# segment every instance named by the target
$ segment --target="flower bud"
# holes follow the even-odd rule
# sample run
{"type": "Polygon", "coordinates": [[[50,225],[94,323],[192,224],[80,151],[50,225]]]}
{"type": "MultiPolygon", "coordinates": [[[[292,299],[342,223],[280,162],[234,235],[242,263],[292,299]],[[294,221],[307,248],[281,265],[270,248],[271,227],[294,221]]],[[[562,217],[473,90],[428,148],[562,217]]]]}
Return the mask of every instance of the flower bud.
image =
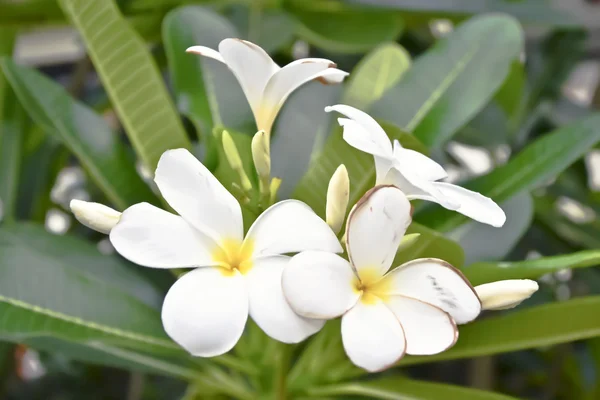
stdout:
{"type": "Polygon", "coordinates": [[[120,221],[121,213],[111,208],[101,204],[93,202],[89,202],[73,199],[70,203],[70,208],[76,218],[80,223],[89,228],[105,234],[109,234],[112,228],[120,221]]]}
{"type": "Polygon", "coordinates": [[[270,141],[266,133],[261,130],[256,133],[253,138],[251,143],[252,155],[256,170],[261,181],[264,182],[268,182],[270,177],[271,165],[270,150],[268,141],[270,141]]]}
{"type": "Polygon", "coordinates": [[[474,288],[482,303],[482,309],[487,310],[500,310],[513,308],[528,298],[539,289],[537,282],[526,279],[520,280],[505,280],[479,285],[474,288]]]}
{"type": "Polygon", "coordinates": [[[326,221],[333,231],[337,234],[340,230],[345,219],[347,206],[349,199],[349,176],[346,168],[342,163],[334,173],[329,183],[327,194],[326,211],[326,221]]]}
{"type": "Polygon", "coordinates": [[[224,152],[229,164],[234,171],[238,174],[242,188],[244,191],[248,192],[252,189],[252,185],[249,179],[244,170],[242,161],[234,141],[230,134],[225,130],[222,133],[222,140],[224,152]]]}
{"type": "MultiPolygon", "coordinates": [[[[411,246],[417,241],[421,234],[419,233],[411,233],[413,234],[408,234],[404,236],[402,238],[398,248],[397,252],[405,250],[411,246]]],[[[412,209],[412,204],[411,207],[412,209]]]]}
{"type": "Polygon", "coordinates": [[[271,181],[269,189],[269,198],[270,204],[274,204],[276,202],[277,194],[277,193],[282,182],[281,178],[274,177],[271,181]]]}

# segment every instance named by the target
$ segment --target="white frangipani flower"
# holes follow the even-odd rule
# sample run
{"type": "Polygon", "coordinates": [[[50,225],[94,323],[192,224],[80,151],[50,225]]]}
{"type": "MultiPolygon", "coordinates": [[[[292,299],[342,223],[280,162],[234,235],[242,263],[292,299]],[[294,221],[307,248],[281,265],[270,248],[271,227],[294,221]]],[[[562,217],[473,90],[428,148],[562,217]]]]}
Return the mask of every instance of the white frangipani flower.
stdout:
{"type": "Polygon", "coordinates": [[[515,279],[513,280],[503,280],[479,285],[474,288],[480,299],[484,310],[501,310],[513,308],[530,297],[539,289],[539,285],[535,281],[527,279],[515,279]]]}
{"type": "Polygon", "coordinates": [[[450,183],[436,181],[446,178],[447,174],[441,165],[419,152],[403,148],[396,139],[393,144],[381,126],[369,115],[355,108],[345,105],[336,105],[324,108],[326,112],[336,111],[348,117],[338,119],[339,124],[343,127],[343,136],[345,141],[352,146],[362,151],[373,155],[375,161],[377,184],[392,184],[398,187],[407,195],[408,199],[420,199],[435,202],[450,210],[454,210],[477,221],[497,227],[501,227],[505,223],[506,217],[505,213],[493,200],[480,194],[450,183]]]}
{"type": "Polygon", "coordinates": [[[330,252],[342,252],[341,246],[332,230],[304,203],[294,200],[278,202],[260,215],[244,237],[242,214],[239,203],[195,157],[185,149],[168,150],[161,156],[155,175],[155,181],[163,197],[179,215],[173,214],[146,203],[137,204],[124,211],[119,222],[110,232],[111,243],[122,256],[139,265],[154,268],[197,268],[180,277],[166,294],[162,310],[162,319],[165,330],[171,338],[193,355],[208,357],[223,354],[234,346],[242,334],[248,315],[270,336],[282,342],[293,343],[301,341],[321,328],[324,321],[305,318],[294,313],[285,300],[281,287],[281,274],[290,257],[283,254],[312,249],[330,252]]]}
{"type": "Polygon", "coordinates": [[[346,231],[346,244],[350,262],[335,254],[319,251],[305,251],[294,256],[284,270],[282,284],[285,297],[298,314],[311,318],[331,319],[342,315],[342,337],[345,351],[353,363],[371,372],[382,370],[392,365],[405,354],[426,355],[439,353],[453,346],[458,336],[457,323],[466,323],[477,317],[481,310],[481,304],[473,288],[460,272],[440,259],[419,259],[408,262],[388,272],[407,227],[411,222],[409,201],[401,190],[393,186],[377,186],[365,195],[349,213],[346,231]]]}
{"type": "Polygon", "coordinates": [[[252,109],[258,130],[263,130],[268,134],[270,133],[273,123],[280,109],[287,98],[295,89],[312,80],[318,80],[328,84],[340,83],[349,74],[336,68],[336,64],[329,60],[318,58],[308,58],[296,60],[281,68],[270,57],[262,48],[248,41],[230,38],[219,42],[218,51],[202,46],[193,46],[187,49],[187,52],[209,57],[226,64],[238,80],[252,109]]]}

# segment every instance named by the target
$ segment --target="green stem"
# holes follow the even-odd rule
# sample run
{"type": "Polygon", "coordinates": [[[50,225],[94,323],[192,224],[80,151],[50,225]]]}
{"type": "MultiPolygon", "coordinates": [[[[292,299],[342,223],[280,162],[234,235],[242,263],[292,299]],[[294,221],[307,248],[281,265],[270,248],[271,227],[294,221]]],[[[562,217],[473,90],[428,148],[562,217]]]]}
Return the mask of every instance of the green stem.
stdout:
{"type": "Polygon", "coordinates": [[[287,397],[287,378],[292,354],[293,346],[284,344],[281,348],[279,355],[278,364],[275,376],[275,400],[285,400],[287,397]]]}

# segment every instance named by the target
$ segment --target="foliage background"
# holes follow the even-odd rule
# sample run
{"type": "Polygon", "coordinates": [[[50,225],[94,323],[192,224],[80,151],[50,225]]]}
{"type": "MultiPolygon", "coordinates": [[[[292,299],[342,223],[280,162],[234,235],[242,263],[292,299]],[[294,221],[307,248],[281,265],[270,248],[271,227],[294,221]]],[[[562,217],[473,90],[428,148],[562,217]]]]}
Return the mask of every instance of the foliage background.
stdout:
{"type": "Polygon", "coordinates": [[[600,115],[593,110],[600,105],[600,7],[593,1],[548,1],[252,0],[226,1],[151,0],[0,0],[0,113],[0,339],[0,390],[6,399],[140,399],[251,398],[277,396],[283,383],[293,398],[465,399],[600,399],[600,248],[600,150],[600,115]],[[301,198],[322,215],[328,179],[339,164],[345,162],[351,177],[351,203],[374,183],[372,159],[346,146],[323,106],[341,102],[358,107],[378,117],[390,135],[444,163],[453,179],[500,201],[509,218],[503,229],[491,229],[430,205],[418,204],[412,230],[422,234],[418,242],[398,255],[396,262],[421,256],[438,256],[462,268],[474,284],[509,278],[539,278],[541,290],[517,310],[487,315],[461,329],[458,346],[436,357],[406,357],[397,368],[369,377],[346,363],[335,322],[284,360],[285,351],[251,326],[234,353],[211,361],[187,358],[163,333],[159,316],[161,299],[174,278],[166,272],[137,268],[114,255],[106,238],[77,224],[67,212],[70,198],[87,198],[123,209],[139,200],[162,204],[148,180],[161,153],[167,148],[188,147],[227,184],[235,178],[223,160],[219,137],[223,127],[231,131],[253,179],[248,145],[255,130],[248,105],[232,75],[219,64],[183,53],[193,43],[214,47],[225,37],[242,37],[263,46],[281,66],[297,57],[327,57],[352,74],[343,86],[323,86],[314,81],[293,94],[277,119],[272,150],[274,175],[284,178],[280,196],[301,198]]]}

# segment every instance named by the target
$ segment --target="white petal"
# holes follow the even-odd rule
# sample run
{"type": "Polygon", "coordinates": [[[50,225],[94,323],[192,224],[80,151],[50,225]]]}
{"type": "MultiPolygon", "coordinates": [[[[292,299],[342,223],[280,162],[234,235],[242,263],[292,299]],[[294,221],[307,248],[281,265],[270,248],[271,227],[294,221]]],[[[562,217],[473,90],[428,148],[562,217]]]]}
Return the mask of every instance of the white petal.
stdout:
{"type": "Polygon", "coordinates": [[[455,210],[466,216],[482,223],[488,224],[495,227],[499,227],[503,226],[506,220],[506,216],[503,210],[493,200],[478,193],[449,183],[441,182],[434,182],[435,187],[441,192],[443,196],[453,202],[461,205],[455,210]]]}
{"type": "Polygon", "coordinates": [[[391,159],[386,148],[382,148],[377,142],[374,142],[371,136],[360,124],[353,120],[346,118],[338,118],[339,125],[343,127],[343,138],[348,144],[357,149],[380,158],[391,159]]]}
{"type": "Polygon", "coordinates": [[[166,295],[162,310],[162,320],[165,331],[176,342],[194,356],[210,357],[222,354],[233,348],[243,333],[248,314],[248,295],[244,278],[238,273],[233,274],[223,273],[220,268],[204,268],[193,270],[177,280],[166,295]]]}
{"type": "Polygon", "coordinates": [[[189,53],[205,56],[214,59],[223,63],[225,63],[225,61],[219,52],[210,48],[203,46],[192,46],[188,48],[187,47],[186,52],[189,53]]]}
{"type": "Polygon", "coordinates": [[[479,285],[474,288],[482,303],[482,308],[486,310],[498,310],[514,308],[519,304],[533,295],[539,288],[538,284],[534,281],[525,279],[519,280],[505,280],[479,285]]]}
{"type": "Polygon", "coordinates": [[[383,279],[390,280],[389,295],[400,295],[413,298],[430,304],[440,308],[448,313],[459,324],[471,321],[477,317],[481,310],[481,304],[473,288],[461,272],[444,261],[437,259],[430,258],[426,259],[417,259],[403,264],[386,275],[383,279]]]}
{"type": "Polygon", "coordinates": [[[376,172],[376,185],[387,184],[394,184],[393,180],[386,181],[388,173],[393,166],[393,159],[389,159],[384,157],[374,156],[374,160],[376,172]]]}
{"type": "MultiPolygon", "coordinates": [[[[362,128],[362,132],[367,136],[367,140],[379,149],[379,154],[391,158],[393,154],[392,144],[388,136],[378,123],[370,116],[364,112],[353,107],[345,105],[336,105],[324,108],[326,112],[336,111],[344,115],[357,123],[362,128]]],[[[352,136],[357,136],[353,134],[352,136]]],[[[350,144],[354,146],[351,142],[350,144]]],[[[369,151],[369,153],[374,154],[369,151]]]]}
{"type": "Polygon", "coordinates": [[[339,253],[343,251],[337,238],[325,221],[318,217],[311,208],[302,202],[295,200],[286,200],[275,204],[262,213],[250,228],[246,237],[247,241],[251,241],[254,251],[253,258],[290,253],[294,253],[309,250],[319,250],[339,253]]]}
{"type": "Polygon", "coordinates": [[[305,251],[293,257],[283,272],[282,285],[284,294],[291,307],[299,314],[307,317],[329,319],[340,316],[356,303],[361,293],[354,289],[357,278],[348,262],[336,254],[316,251],[305,251]]]}
{"type": "Polygon", "coordinates": [[[89,228],[102,233],[108,234],[118,222],[121,216],[121,213],[103,204],[73,199],[70,203],[70,208],[76,218],[80,223],[89,228]]]}
{"type": "Polygon", "coordinates": [[[423,154],[413,150],[403,148],[397,139],[394,142],[394,157],[402,167],[401,170],[405,168],[414,170],[420,177],[426,180],[433,181],[444,179],[448,176],[446,172],[442,166],[430,158],[423,154]]]}
{"type": "Polygon", "coordinates": [[[198,231],[179,216],[167,212],[147,203],[139,203],[125,210],[122,214],[120,221],[110,232],[110,240],[117,252],[127,259],[137,264],[154,268],[179,268],[215,265],[211,255],[217,246],[210,238],[198,231]]]}
{"type": "Polygon", "coordinates": [[[168,203],[188,222],[212,238],[218,243],[224,238],[241,241],[243,237],[243,223],[240,205],[237,201],[210,172],[207,168],[188,151],[184,149],[167,150],[160,158],[155,176],[155,181],[161,193],[168,203]]]}
{"type": "Polygon", "coordinates": [[[342,338],[345,352],[354,364],[370,372],[376,372],[390,367],[404,355],[406,350],[406,341],[402,327],[392,312],[381,302],[373,304],[364,304],[360,301],[342,317],[342,338]]]}
{"type": "Polygon", "coordinates": [[[338,84],[344,81],[344,79],[350,74],[346,72],[335,68],[330,68],[321,73],[318,79],[321,83],[328,84],[338,84]]]}
{"type": "Polygon", "coordinates": [[[295,313],[287,302],[282,290],[282,274],[284,269],[289,262],[290,257],[284,256],[274,256],[257,260],[247,274],[248,282],[250,316],[267,335],[279,341],[286,343],[297,343],[304,340],[321,329],[326,321],[302,317],[295,313]]]}
{"type": "Polygon", "coordinates": [[[430,355],[439,353],[448,349],[454,345],[458,338],[458,330],[455,323],[449,315],[441,309],[430,304],[414,299],[402,296],[391,296],[385,302],[395,315],[400,322],[404,330],[407,344],[406,354],[417,355],[430,355]]]}
{"type": "MultiPolygon", "coordinates": [[[[263,49],[253,43],[239,39],[225,39],[219,43],[219,52],[238,80],[256,117],[258,112],[265,87],[271,76],[280,69],[263,49]]],[[[258,127],[259,130],[264,128],[258,127]]]]}
{"type": "MultiPolygon", "coordinates": [[[[329,72],[325,74],[331,67],[336,65],[331,62],[326,63],[324,59],[317,59],[313,62],[314,58],[295,61],[285,66],[271,76],[265,87],[258,115],[260,115],[261,121],[259,128],[269,131],[281,107],[292,92],[302,85],[312,80],[321,78],[324,74],[331,76],[329,72]]],[[[340,71],[342,73],[347,75],[347,73],[340,71]]]]}
{"type": "Polygon", "coordinates": [[[349,214],[346,230],[347,249],[350,260],[360,277],[364,280],[363,271],[369,270],[369,275],[374,271],[381,277],[390,267],[403,236],[411,221],[410,211],[411,207],[405,195],[398,188],[391,186],[377,186],[362,197],[349,214]]]}
{"type": "Polygon", "coordinates": [[[444,195],[436,186],[437,182],[432,182],[419,177],[412,168],[406,168],[398,165],[397,160],[393,159],[394,165],[388,172],[383,180],[380,184],[391,184],[401,189],[406,195],[409,200],[420,199],[435,202],[450,210],[456,210],[461,205],[444,195]]]}

